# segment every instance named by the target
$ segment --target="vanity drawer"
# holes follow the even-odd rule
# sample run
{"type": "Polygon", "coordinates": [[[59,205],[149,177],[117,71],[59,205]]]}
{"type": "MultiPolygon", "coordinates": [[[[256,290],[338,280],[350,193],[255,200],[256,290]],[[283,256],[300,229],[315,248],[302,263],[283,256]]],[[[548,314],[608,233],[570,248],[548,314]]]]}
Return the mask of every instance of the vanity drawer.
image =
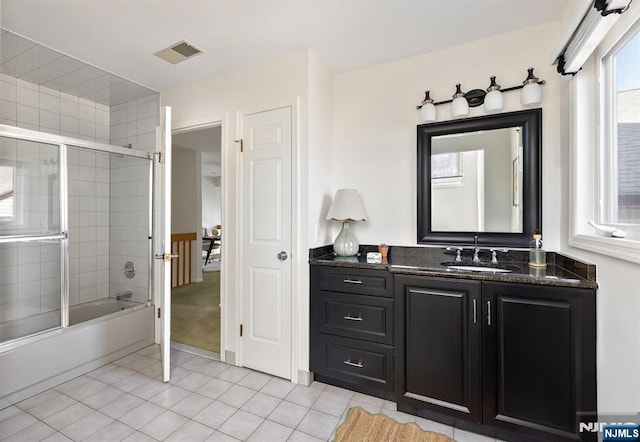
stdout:
{"type": "Polygon", "coordinates": [[[327,333],[359,339],[388,344],[393,344],[393,299],[387,298],[324,291],[320,291],[316,299],[318,316],[318,330],[323,333],[327,333]]]}
{"type": "Polygon", "coordinates": [[[327,266],[314,266],[318,274],[318,288],[322,290],[326,290],[350,293],[389,297],[393,297],[391,273],[383,270],[377,270],[350,268],[343,268],[327,266]]]}
{"type": "Polygon", "coordinates": [[[386,345],[373,343],[328,335],[322,335],[318,343],[320,348],[316,349],[317,362],[312,369],[320,374],[361,386],[374,388],[380,390],[393,391],[393,347],[386,345]]]}

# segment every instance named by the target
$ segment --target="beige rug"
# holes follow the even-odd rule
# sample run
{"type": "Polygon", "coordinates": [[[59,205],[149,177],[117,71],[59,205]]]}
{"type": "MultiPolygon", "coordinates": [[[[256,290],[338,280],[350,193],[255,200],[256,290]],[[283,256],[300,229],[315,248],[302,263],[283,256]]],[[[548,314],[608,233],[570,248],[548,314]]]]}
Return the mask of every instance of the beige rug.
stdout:
{"type": "Polygon", "coordinates": [[[359,407],[354,407],[349,410],[346,421],[337,428],[335,442],[386,442],[390,441],[397,442],[451,442],[454,440],[439,433],[431,432],[422,430],[416,423],[410,423],[400,424],[387,416],[380,414],[373,415],[359,407]]]}

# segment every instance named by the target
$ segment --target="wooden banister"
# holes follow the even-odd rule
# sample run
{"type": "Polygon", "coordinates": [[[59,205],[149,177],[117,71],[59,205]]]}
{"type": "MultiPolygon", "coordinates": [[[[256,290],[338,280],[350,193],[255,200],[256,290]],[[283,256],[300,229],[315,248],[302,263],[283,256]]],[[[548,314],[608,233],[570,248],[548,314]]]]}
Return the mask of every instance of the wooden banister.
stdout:
{"type": "Polygon", "coordinates": [[[178,256],[177,260],[172,260],[171,265],[171,287],[177,287],[192,283],[192,260],[192,242],[197,239],[196,232],[190,232],[188,233],[179,233],[171,235],[171,253],[178,256]]]}

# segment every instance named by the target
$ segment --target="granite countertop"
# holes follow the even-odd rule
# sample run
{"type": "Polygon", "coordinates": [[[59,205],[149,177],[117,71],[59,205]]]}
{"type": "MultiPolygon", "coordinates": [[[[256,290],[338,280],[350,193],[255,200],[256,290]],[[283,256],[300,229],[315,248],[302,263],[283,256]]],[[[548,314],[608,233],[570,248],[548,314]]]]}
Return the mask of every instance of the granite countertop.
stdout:
{"type": "Polygon", "coordinates": [[[481,249],[479,256],[481,263],[472,263],[473,250],[467,248],[462,253],[462,262],[455,263],[456,249],[447,250],[443,247],[416,247],[390,246],[387,259],[379,264],[366,263],[366,252],[376,251],[376,246],[361,246],[359,255],[355,257],[338,257],[333,254],[332,245],[310,249],[309,264],[358,268],[387,270],[394,273],[469,279],[491,281],[598,289],[595,266],[571,258],[556,252],[547,252],[547,269],[530,268],[528,264],[528,250],[510,250],[506,252],[498,252],[496,267],[512,270],[508,273],[478,272],[451,269],[441,263],[450,263],[456,265],[491,266],[491,252],[487,249],[481,249]]]}

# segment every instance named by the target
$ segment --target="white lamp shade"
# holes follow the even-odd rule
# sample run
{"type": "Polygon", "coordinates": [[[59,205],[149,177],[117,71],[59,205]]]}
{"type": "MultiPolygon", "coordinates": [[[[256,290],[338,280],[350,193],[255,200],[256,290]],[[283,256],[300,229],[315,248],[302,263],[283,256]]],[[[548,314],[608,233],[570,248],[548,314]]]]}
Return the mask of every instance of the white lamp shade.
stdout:
{"type": "Polygon", "coordinates": [[[361,199],[356,189],[339,189],[336,193],[335,197],[326,217],[327,220],[358,220],[365,221],[368,217],[361,199]]]}
{"type": "Polygon", "coordinates": [[[465,97],[459,97],[454,99],[451,105],[451,113],[454,118],[462,116],[467,115],[469,111],[469,106],[465,97]]]}
{"type": "Polygon", "coordinates": [[[539,83],[527,83],[523,88],[521,92],[521,101],[522,105],[530,105],[540,103],[542,98],[542,89],[539,83]]]}
{"type": "Polygon", "coordinates": [[[435,106],[433,103],[425,103],[421,108],[419,113],[421,122],[432,122],[437,120],[437,114],[435,106]]]}
{"type": "Polygon", "coordinates": [[[502,110],[504,101],[502,94],[499,90],[494,90],[487,93],[484,99],[485,110],[489,112],[502,110]]]}

